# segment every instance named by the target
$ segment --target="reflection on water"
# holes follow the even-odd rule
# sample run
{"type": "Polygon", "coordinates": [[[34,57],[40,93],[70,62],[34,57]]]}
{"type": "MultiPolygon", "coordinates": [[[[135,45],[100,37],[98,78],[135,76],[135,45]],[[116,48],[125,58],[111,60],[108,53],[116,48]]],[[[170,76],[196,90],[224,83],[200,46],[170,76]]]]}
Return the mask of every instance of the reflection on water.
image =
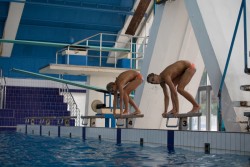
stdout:
{"type": "Polygon", "coordinates": [[[204,154],[180,149],[168,150],[166,146],[141,146],[139,144],[123,144],[117,145],[113,142],[94,140],[89,140],[83,141],[79,139],[57,138],[33,136],[12,132],[0,132],[0,166],[61,166],[59,167],[68,166],[136,166],[134,167],[143,166],[202,166],[206,167],[207,166],[211,167],[215,166],[246,167],[250,166],[250,160],[248,156],[230,155],[204,154]]]}

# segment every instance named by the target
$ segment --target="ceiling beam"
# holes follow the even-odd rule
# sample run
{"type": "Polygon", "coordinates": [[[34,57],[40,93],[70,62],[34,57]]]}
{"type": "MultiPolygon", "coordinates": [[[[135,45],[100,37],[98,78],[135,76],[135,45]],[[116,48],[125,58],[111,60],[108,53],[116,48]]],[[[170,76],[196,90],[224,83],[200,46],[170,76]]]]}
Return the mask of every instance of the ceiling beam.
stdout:
{"type": "Polygon", "coordinates": [[[27,0],[24,2],[21,0],[4,0],[6,1],[19,3],[23,3],[33,5],[50,6],[54,7],[67,8],[80,9],[94,11],[104,12],[111,13],[115,13],[125,15],[132,15],[135,13],[128,10],[131,10],[127,7],[124,7],[111,5],[103,4],[89,3],[85,3],[80,1],[76,1],[74,4],[73,1],[66,0],[62,1],[56,1],[51,2],[47,0],[48,1],[40,2],[36,2],[31,0],[27,0]],[[66,3],[63,3],[64,1],[66,3]],[[59,2],[63,2],[61,3],[59,2]]]}
{"type": "Polygon", "coordinates": [[[120,30],[120,25],[102,24],[93,24],[81,22],[82,23],[74,22],[67,22],[52,20],[44,20],[32,19],[28,19],[22,18],[21,25],[24,26],[35,26],[39,27],[40,26],[48,27],[63,28],[78,29],[85,30],[83,29],[90,30],[97,30],[103,32],[111,32],[113,33],[120,30]]]}
{"type": "Polygon", "coordinates": [[[135,35],[135,33],[143,18],[146,12],[151,1],[152,0],[140,0],[140,1],[139,5],[138,5],[133,17],[129,24],[129,25],[125,33],[126,34],[131,35],[135,35]]]}
{"type": "MultiPolygon", "coordinates": [[[[17,32],[20,22],[24,6],[24,2],[23,4],[17,3],[10,3],[8,14],[5,24],[3,35],[2,39],[10,39],[14,40],[16,37],[17,32]]],[[[0,43],[0,55],[4,57],[10,57],[12,52],[13,46],[15,44],[11,43],[0,43]]]]}

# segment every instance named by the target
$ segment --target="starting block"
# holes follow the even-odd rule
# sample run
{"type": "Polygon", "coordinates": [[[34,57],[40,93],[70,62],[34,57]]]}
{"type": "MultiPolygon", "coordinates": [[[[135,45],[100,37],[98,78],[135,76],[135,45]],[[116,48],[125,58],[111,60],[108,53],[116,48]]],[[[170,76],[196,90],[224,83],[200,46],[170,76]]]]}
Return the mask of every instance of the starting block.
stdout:
{"type": "Polygon", "coordinates": [[[97,115],[89,116],[81,116],[82,121],[82,125],[87,126],[88,124],[88,120],[90,120],[90,127],[96,127],[96,119],[99,118],[103,119],[106,117],[102,114],[95,114],[97,115]]]}
{"type": "Polygon", "coordinates": [[[187,118],[190,117],[199,117],[203,114],[201,113],[186,113],[182,114],[178,114],[175,116],[172,114],[168,114],[164,117],[162,118],[167,118],[166,125],[166,127],[170,127],[172,128],[179,127],[179,130],[187,130],[188,128],[188,123],[187,118]],[[169,123],[169,119],[171,118],[177,118],[178,120],[177,119],[177,124],[175,125],[171,125],[167,124],[169,123]]]}
{"type": "Polygon", "coordinates": [[[58,125],[63,125],[64,123],[64,126],[70,126],[70,119],[75,119],[78,117],[76,116],[64,116],[60,117],[57,117],[58,122],[57,120],[58,125]]]}
{"type": "Polygon", "coordinates": [[[134,122],[134,118],[141,118],[145,116],[143,114],[135,115],[125,115],[115,114],[117,115],[109,114],[97,114],[93,116],[81,116],[82,120],[82,125],[86,126],[87,124],[88,126],[88,120],[90,120],[90,127],[96,127],[96,119],[105,119],[105,127],[110,127],[109,125],[109,121],[111,118],[111,127],[113,128],[117,127],[122,128],[120,127],[129,128],[133,127],[134,122]],[[124,121],[125,119],[125,123],[124,121]]]}
{"type": "Polygon", "coordinates": [[[145,116],[143,114],[133,115],[134,114],[126,115],[121,115],[119,114],[114,116],[117,121],[116,125],[120,128],[122,127],[125,128],[132,128],[134,124],[134,118],[141,118],[145,116]]]}

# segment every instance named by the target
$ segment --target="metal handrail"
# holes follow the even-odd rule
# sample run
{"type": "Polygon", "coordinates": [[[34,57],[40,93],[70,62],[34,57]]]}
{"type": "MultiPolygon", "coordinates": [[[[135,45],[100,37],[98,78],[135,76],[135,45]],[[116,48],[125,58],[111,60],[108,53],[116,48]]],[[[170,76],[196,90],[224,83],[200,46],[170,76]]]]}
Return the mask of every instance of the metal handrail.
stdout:
{"type": "Polygon", "coordinates": [[[71,112],[72,112],[73,116],[74,116],[78,117],[76,119],[76,123],[74,123],[78,126],[80,126],[80,109],[78,107],[76,102],[75,101],[73,96],[69,90],[69,88],[67,84],[63,84],[62,92],[64,96],[65,94],[66,96],[67,102],[69,106],[71,112]],[[64,89],[64,87],[65,85],[66,89],[64,89]],[[74,109],[75,107],[76,111],[75,112],[74,109]],[[73,102],[71,103],[68,102],[73,102]],[[72,109],[73,111],[71,111],[72,109]],[[69,97],[71,98],[68,98],[69,97]]]}
{"type": "Polygon", "coordinates": [[[6,96],[6,81],[4,76],[3,75],[2,69],[0,69],[0,79],[1,77],[0,88],[1,92],[0,99],[0,109],[4,109],[5,108],[6,96]]]}
{"type": "MultiPolygon", "coordinates": [[[[114,64],[114,68],[117,68],[117,60],[122,59],[129,59],[130,61],[130,68],[134,68],[132,66],[132,62],[139,60],[144,58],[144,55],[145,49],[147,45],[147,39],[148,37],[135,36],[127,35],[119,34],[121,35],[113,34],[103,33],[99,33],[69,45],[65,48],[61,49],[56,52],[56,65],[58,62],[58,55],[63,55],[67,56],[66,62],[69,64],[70,56],[70,48],[76,46],[81,46],[85,47],[86,45],[86,51],[91,50],[95,50],[100,52],[98,56],[96,55],[81,55],[83,56],[93,58],[99,58],[99,66],[101,67],[103,63],[102,62],[103,59],[106,59],[110,61],[109,64],[114,64]],[[105,36],[115,36],[117,37],[122,36],[127,38],[125,42],[117,41],[119,40],[113,41],[111,41],[105,40],[105,36]],[[105,44],[112,44],[113,42],[114,46],[115,47],[106,47],[105,44]],[[108,52],[111,54],[108,56],[103,56],[103,52],[108,52]],[[91,43],[96,43],[96,46],[89,44],[91,43]],[[62,52],[66,50],[67,50],[66,54],[62,52]],[[118,47],[117,45],[124,46],[122,47],[118,47]],[[99,38],[98,40],[92,38],[99,38]],[[124,54],[119,54],[119,53],[123,53],[124,54]],[[135,41],[137,42],[132,42],[135,41]]],[[[75,52],[77,49],[74,48],[75,52]]],[[[88,65],[87,63],[86,66],[88,65]]]]}

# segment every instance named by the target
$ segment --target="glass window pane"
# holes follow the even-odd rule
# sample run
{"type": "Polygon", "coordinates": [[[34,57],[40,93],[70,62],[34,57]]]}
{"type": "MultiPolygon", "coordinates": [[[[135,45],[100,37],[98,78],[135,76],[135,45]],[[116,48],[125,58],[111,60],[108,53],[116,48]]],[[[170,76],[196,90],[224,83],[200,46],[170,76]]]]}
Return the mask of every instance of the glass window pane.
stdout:
{"type": "Polygon", "coordinates": [[[189,122],[191,126],[191,129],[189,130],[198,130],[198,117],[191,117],[189,120],[192,122],[189,122]]]}
{"type": "Polygon", "coordinates": [[[206,86],[207,84],[207,80],[208,76],[207,78],[207,73],[205,69],[204,71],[200,82],[200,86],[206,86]]]}
{"type": "Polygon", "coordinates": [[[210,103],[211,101],[210,107],[211,105],[210,120],[210,130],[213,131],[217,131],[217,112],[218,108],[217,110],[218,107],[217,98],[212,90],[211,89],[210,95],[211,93],[211,99],[210,103]]]}
{"type": "Polygon", "coordinates": [[[206,121],[207,105],[207,99],[206,90],[202,91],[200,91],[200,97],[199,101],[201,109],[200,108],[200,112],[202,113],[202,116],[200,118],[200,130],[206,130],[206,121]]]}

